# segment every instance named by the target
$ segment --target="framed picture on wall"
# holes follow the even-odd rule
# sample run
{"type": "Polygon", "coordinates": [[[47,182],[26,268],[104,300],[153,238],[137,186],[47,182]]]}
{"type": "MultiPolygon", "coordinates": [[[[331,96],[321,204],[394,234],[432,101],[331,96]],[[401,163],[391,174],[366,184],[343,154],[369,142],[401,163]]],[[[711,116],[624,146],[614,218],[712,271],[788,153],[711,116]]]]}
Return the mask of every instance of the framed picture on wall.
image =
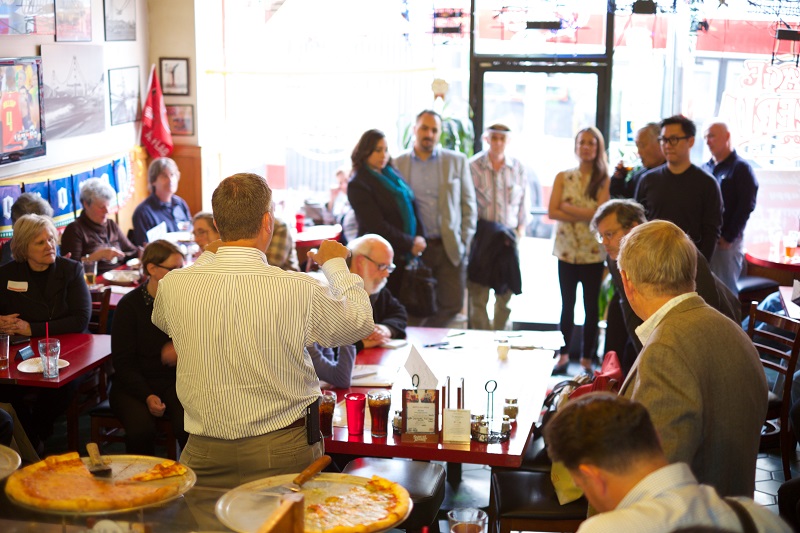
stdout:
{"type": "Polygon", "coordinates": [[[136,0],[104,0],[105,30],[105,41],[136,41],[136,0]]]}
{"type": "Polygon", "coordinates": [[[172,135],[187,136],[194,135],[193,105],[166,105],[167,116],[170,129],[172,135]]]}
{"type": "Polygon", "coordinates": [[[109,69],[109,88],[111,119],[111,126],[137,121],[139,117],[140,88],[139,73],[139,66],[132,67],[109,69]]]}
{"type": "Polygon", "coordinates": [[[189,95],[189,62],[188,58],[160,58],[160,78],[163,94],[168,95],[189,95]]]}
{"type": "Polygon", "coordinates": [[[63,42],[90,42],[92,39],[92,19],[91,0],[55,0],[56,34],[56,41],[63,42]]]}

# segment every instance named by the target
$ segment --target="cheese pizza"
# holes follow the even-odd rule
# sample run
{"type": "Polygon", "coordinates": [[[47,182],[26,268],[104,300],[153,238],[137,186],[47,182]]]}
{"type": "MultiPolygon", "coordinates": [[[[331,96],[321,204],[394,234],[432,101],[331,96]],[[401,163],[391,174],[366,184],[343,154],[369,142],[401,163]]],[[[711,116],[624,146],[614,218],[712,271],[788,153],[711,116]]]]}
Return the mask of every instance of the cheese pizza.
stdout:
{"type": "Polygon", "coordinates": [[[76,452],[49,457],[42,461],[30,465],[11,474],[6,484],[6,492],[11,500],[27,506],[46,511],[75,513],[124,510],[164,501],[178,494],[180,489],[180,483],[157,484],[137,482],[130,479],[112,480],[95,478],[76,452]]]}

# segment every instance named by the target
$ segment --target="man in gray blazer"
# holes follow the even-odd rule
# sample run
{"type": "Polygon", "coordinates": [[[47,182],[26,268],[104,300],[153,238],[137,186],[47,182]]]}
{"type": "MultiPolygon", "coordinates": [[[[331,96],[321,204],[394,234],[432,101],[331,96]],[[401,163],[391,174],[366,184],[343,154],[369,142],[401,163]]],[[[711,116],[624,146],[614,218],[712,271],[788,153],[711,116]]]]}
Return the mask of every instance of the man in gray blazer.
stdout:
{"type": "Polygon", "coordinates": [[[467,159],[463,154],[442,148],[439,144],[442,125],[441,116],[434,111],[424,110],[417,117],[414,129],[415,141],[413,149],[402,154],[395,159],[395,165],[413,191],[420,219],[425,230],[426,248],[422,255],[423,262],[431,268],[437,281],[436,287],[438,310],[436,315],[426,318],[409,316],[409,326],[447,327],[451,321],[463,308],[466,279],[466,265],[470,244],[476,229],[477,211],[474,187],[467,159]]]}
{"type": "Polygon", "coordinates": [[[755,469],[761,429],[766,414],[768,389],[764,373],[754,346],[740,326],[710,306],[694,292],[697,253],[695,245],[680,228],[668,221],[654,220],[634,227],[623,240],[618,259],[618,265],[627,299],[635,313],[644,321],[635,331],[644,346],[621,388],[620,395],[640,402],[647,408],[660,435],[669,462],[687,462],[700,483],[713,485],[721,496],[753,496],[755,469]]]}

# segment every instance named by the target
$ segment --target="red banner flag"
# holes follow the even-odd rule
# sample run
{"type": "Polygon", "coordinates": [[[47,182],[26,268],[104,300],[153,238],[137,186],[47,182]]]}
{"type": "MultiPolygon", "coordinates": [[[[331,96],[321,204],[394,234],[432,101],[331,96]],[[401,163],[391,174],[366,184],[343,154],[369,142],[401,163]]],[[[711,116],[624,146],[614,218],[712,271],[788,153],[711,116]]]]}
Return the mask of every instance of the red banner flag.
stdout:
{"type": "Polygon", "coordinates": [[[173,142],[161,88],[154,65],[151,68],[147,94],[143,109],[141,142],[151,157],[167,157],[173,152],[173,142]]]}

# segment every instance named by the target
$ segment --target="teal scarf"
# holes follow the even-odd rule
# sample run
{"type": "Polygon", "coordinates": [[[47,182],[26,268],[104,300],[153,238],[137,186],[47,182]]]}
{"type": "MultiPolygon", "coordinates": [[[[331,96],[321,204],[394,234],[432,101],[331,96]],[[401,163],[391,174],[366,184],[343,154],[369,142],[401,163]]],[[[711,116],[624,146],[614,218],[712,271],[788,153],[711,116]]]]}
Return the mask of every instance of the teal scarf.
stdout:
{"type": "Polygon", "coordinates": [[[416,235],[417,225],[413,204],[414,200],[414,193],[394,168],[388,165],[380,173],[367,166],[368,171],[391,193],[395,200],[403,222],[403,232],[413,237],[416,235]]]}

